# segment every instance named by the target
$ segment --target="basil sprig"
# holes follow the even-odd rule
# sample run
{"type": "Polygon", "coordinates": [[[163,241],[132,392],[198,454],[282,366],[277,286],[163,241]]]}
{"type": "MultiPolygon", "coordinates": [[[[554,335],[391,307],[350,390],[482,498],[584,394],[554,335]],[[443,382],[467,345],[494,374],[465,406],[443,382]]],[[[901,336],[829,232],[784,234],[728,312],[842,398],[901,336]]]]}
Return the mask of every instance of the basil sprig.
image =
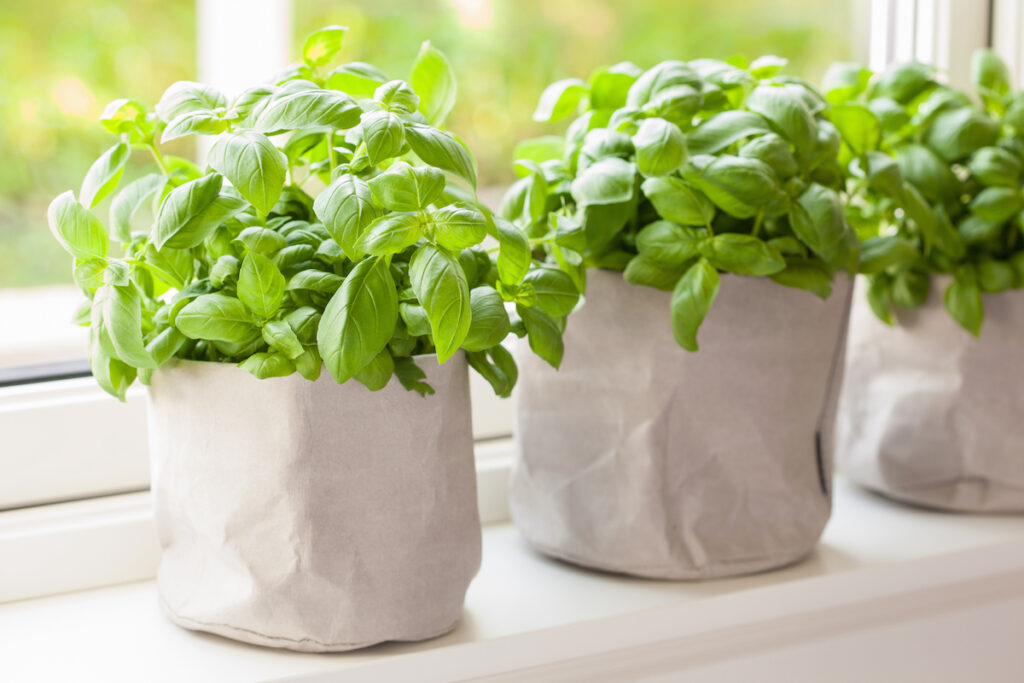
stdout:
{"type": "Polygon", "coordinates": [[[232,101],[208,85],[181,81],[169,87],[153,111],[130,99],[111,102],[100,121],[119,140],[90,167],[77,198],[71,190],[54,199],[48,211],[53,235],[74,258],[74,279],[87,297],[76,319],[89,327],[92,374],[106,391],[122,399],[136,377],[146,383],[154,369],[174,358],[236,363],[260,379],[299,373],[314,381],[324,366],[339,384],[352,378],[377,391],[395,375],[404,386],[423,395],[434,392],[411,356],[435,352],[442,364],[461,348],[498,394],[508,396],[517,378],[516,365],[501,343],[510,332],[529,337],[530,346],[556,367],[561,359],[561,329],[578,296],[565,274],[533,262],[527,237],[475,200],[475,161],[461,141],[441,127],[454,102],[457,84],[446,56],[428,43],[423,45],[408,81],[393,80],[371,65],[355,62],[328,69],[338,56],[346,28],[331,25],[305,40],[302,62],[281,75],[273,85],[250,88],[232,101]],[[162,153],[160,142],[193,134],[213,136],[206,169],[162,153]],[[157,168],[116,191],[131,153],[148,150],[157,168]],[[109,230],[91,209],[111,195],[109,230]],[[496,242],[496,259],[482,243],[489,234],[496,242]]]}
{"type": "Polygon", "coordinates": [[[858,245],[844,214],[841,198],[842,174],[837,158],[840,134],[825,117],[826,101],[803,81],[778,74],[785,61],[764,56],[749,64],[712,60],[666,61],[646,71],[628,62],[595,71],[587,81],[566,78],[543,91],[534,118],[545,123],[578,115],[564,134],[525,141],[517,149],[519,179],[505,196],[500,213],[527,234],[533,247],[584,292],[587,267],[621,270],[627,282],[672,292],[670,316],[676,340],[685,349],[697,351],[697,333],[719,290],[719,272],[768,277],[782,285],[804,289],[827,299],[837,270],[856,268],[858,245]]]}
{"type": "Polygon", "coordinates": [[[1012,92],[1007,69],[994,52],[985,49],[974,53],[971,74],[981,107],[966,93],[938,82],[931,68],[917,63],[898,64],[877,75],[856,64],[836,64],[826,73],[824,89],[831,106],[828,115],[843,137],[840,155],[849,194],[848,218],[863,241],[861,270],[869,279],[868,300],[878,317],[891,325],[895,308],[916,308],[928,301],[932,273],[950,274],[953,280],[944,293],[945,306],[953,318],[970,333],[979,335],[984,319],[983,294],[1024,287],[1024,195],[1021,188],[1021,171],[1024,164],[1024,91],[1012,92]]]}

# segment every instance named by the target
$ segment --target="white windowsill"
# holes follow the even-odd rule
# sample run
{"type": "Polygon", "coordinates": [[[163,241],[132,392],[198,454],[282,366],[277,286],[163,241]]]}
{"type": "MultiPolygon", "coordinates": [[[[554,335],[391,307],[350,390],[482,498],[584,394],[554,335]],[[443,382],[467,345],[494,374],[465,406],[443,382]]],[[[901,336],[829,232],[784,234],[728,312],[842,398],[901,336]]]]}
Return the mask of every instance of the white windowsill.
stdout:
{"type": "Polygon", "coordinates": [[[463,621],[453,633],[429,642],[387,645],[340,655],[309,655],[254,647],[173,627],[160,613],[152,581],[0,605],[0,678],[7,680],[199,681],[458,680],[497,675],[498,680],[655,680],[661,673],[686,671],[696,680],[732,680],[741,673],[751,680],[865,680],[870,673],[889,672],[888,680],[1008,680],[1024,663],[1017,625],[1024,602],[1024,518],[952,515],[903,507],[857,489],[840,479],[837,483],[835,513],[814,556],[793,567],[756,576],[699,583],[645,581],[580,570],[533,554],[508,522],[485,527],[483,568],[469,590],[463,621]],[[807,663],[828,656],[828,671],[807,663]]]}

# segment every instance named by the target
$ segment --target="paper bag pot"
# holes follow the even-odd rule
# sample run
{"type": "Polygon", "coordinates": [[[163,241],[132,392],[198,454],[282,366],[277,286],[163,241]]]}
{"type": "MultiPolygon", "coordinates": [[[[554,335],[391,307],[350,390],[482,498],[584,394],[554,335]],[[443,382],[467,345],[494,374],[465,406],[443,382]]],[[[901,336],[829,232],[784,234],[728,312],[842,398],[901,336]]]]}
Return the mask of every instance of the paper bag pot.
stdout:
{"type": "Polygon", "coordinates": [[[1024,512],[1024,291],[1010,291],[984,297],[986,317],[979,339],[959,327],[943,306],[943,294],[950,281],[948,277],[934,277],[928,302],[919,309],[901,310],[893,327],[878,321],[863,297],[866,283],[858,281],[851,317],[848,353],[836,424],[836,457],[841,470],[854,481],[894,499],[946,510],[989,512],[1024,512]]]}
{"type": "Polygon", "coordinates": [[[260,380],[231,364],[183,361],[155,371],[150,389],[150,441],[156,521],[162,552],[157,581],[163,610],[178,625],[256,644],[311,652],[348,650],[385,642],[428,639],[453,629],[461,615],[466,588],[481,564],[481,536],[477,505],[467,365],[461,352],[439,367],[435,355],[416,357],[437,394],[425,397],[406,390],[394,379],[382,391],[372,392],[354,381],[338,386],[326,372],[314,383],[297,376],[260,380]]]}
{"type": "Polygon", "coordinates": [[[830,514],[830,454],[822,450],[821,426],[827,424],[849,302],[849,280],[840,278],[828,300],[763,279],[724,274],[716,301],[699,333],[700,352],[686,352],[674,342],[670,324],[670,293],[625,283],[618,272],[590,271],[586,304],[567,321],[564,361],[559,373],[524,353],[520,358],[518,413],[519,458],[510,494],[513,517],[527,541],[545,554],[592,568],[659,579],[702,579],[762,571],[794,562],[812,551],[830,514]]]}

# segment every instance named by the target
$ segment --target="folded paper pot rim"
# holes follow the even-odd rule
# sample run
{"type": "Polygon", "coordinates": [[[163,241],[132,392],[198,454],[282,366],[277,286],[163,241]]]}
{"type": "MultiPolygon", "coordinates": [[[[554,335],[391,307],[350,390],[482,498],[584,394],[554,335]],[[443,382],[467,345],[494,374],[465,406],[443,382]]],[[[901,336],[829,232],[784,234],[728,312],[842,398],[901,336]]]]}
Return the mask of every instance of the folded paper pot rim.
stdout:
{"type": "Polygon", "coordinates": [[[466,589],[481,564],[481,543],[466,357],[460,352],[440,367],[435,355],[415,357],[437,394],[425,397],[407,390],[394,378],[382,391],[372,392],[353,380],[339,386],[325,371],[316,382],[293,376],[260,380],[230,363],[175,361],[154,372],[149,392],[150,444],[155,515],[162,551],[157,581],[163,610],[176,624],[255,644],[311,652],[344,651],[388,641],[419,641],[451,631],[461,617],[466,589]]]}
{"type": "Polygon", "coordinates": [[[587,301],[567,320],[564,361],[558,373],[525,353],[521,354],[517,422],[519,455],[509,498],[513,518],[527,541],[544,554],[599,570],[663,579],[702,579],[757,572],[797,562],[812,551],[831,512],[831,454],[828,449],[851,287],[848,277],[838,277],[828,300],[760,278],[722,274],[718,296],[698,335],[701,351],[690,353],[676,345],[670,323],[670,293],[625,283],[618,272],[593,270],[588,273],[587,301]]]}
{"type": "Polygon", "coordinates": [[[956,324],[943,305],[943,295],[951,280],[950,276],[933,276],[928,301],[920,308],[899,310],[893,327],[879,321],[864,299],[865,281],[859,279],[851,316],[847,358],[835,428],[837,464],[848,478],[874,491],[897,500],[933,508],[965,512],[1024,512],[1024,357],[1024,291],[1014,290],[984,296],[985,320],[977,339],[956,324]]]}

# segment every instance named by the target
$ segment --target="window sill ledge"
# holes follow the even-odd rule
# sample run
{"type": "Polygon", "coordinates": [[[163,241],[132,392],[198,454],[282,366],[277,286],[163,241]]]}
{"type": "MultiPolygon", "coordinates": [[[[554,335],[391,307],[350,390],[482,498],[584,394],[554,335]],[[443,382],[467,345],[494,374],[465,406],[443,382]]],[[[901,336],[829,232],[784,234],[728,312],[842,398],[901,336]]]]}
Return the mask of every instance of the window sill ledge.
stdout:
{"type": "Polygon", "coordinates": [[[732,680],[735,674],[762,681],[766,665],[779,680],[820,680],[822,669],[809,664],[818,661],[856,681],[881,676],[890,680],[1004,680],[1024,664],[1016,623],[1024,606],[1024,518],[951,515],[901,507],[838,481],[834,515],[814,556],[782,571],[741,578],[697,583],[646,581],[579,570],[531,552],[508,522],[485,527],[483,568],[469,590],[463,621],[452,634],[424,643],[390,644],[342,655],[310,655],[258,648],[176,628],[160,614],[152,581],[0,605],[0,639],[5,680],[81,680],[88,672],[106,681],[163,680],[216,681],[239,680],[424,680],[446,680],[496,676],[501,680],[596,680],[637,679],[686,670],[698,680],[732,680]]]}

